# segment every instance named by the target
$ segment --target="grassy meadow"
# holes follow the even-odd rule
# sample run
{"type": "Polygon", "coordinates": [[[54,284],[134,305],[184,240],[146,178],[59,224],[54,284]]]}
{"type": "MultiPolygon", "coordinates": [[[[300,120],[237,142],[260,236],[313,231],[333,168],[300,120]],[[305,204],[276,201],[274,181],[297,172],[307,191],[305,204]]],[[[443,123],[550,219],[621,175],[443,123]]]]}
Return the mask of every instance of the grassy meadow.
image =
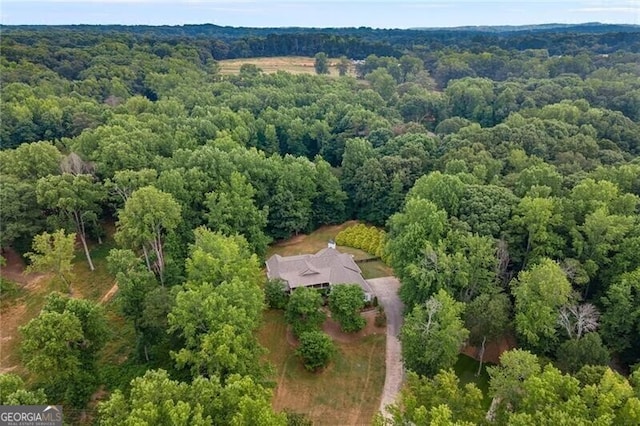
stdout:
{"type": "MultiPolygon", "coordinates": [[[[273,57],[245,58],[222,60],[218,62],[220,69],[220,74],[225,75],[229,75],[238,74],[243,64],[251,64],[255,65],[266,73],[274,73],[280,71],[285,71],[294,74],[316,74],[314,66],[315,59],[312,57],[291,56],[293,57],[273,57]]],[[[339,59],[335,58],[330,58],[329,75],[337,77],[339,74],[336,65],[339,59]]],[[[347,75],[355,76],[355,71],[352,66],[347,75]]]]}

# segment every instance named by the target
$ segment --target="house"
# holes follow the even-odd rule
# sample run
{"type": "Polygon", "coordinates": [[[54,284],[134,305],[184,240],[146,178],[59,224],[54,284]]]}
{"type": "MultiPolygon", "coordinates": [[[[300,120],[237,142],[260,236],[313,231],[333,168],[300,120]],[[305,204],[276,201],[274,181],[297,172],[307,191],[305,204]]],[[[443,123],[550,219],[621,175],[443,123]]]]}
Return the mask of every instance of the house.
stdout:
{"type": "Polygon", "coordinates": [[[374,295],[373,290],[362,276],[361,271],[351,255],[339,252],[336,248],[334,241],[330,241],[328,247],[321,250],[315,254],[311,254],[283,257],[277,254],[270,257],[266,263],[268,279],[280,279],[286,282],[288,292],[300,287],[306,287],[318,289],[327,289],[334,285],[345,284],[359,284],[365,293],[365,300],[370,301],[374,295]]]}

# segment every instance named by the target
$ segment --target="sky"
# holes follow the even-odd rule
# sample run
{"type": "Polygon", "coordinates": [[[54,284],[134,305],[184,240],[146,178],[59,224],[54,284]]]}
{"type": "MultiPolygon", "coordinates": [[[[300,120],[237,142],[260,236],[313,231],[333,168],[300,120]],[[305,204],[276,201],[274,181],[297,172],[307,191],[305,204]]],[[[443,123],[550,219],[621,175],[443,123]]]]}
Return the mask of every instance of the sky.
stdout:
{"type": "Polygon", "coordinates": [[[531,0],[527,1],[505,0],[400,0],[396,1],[386,0],[214,0],[0,0],[0,22],[7,25],[28,24],[117,24],[174,25],[210,23],[227,26],[274,27],[355,27],[364,26],[378,28],[446,27],[475,25],[519,25],[549,23],[579,23],[590,22],[640,24],[640,0],[531,0]]]}

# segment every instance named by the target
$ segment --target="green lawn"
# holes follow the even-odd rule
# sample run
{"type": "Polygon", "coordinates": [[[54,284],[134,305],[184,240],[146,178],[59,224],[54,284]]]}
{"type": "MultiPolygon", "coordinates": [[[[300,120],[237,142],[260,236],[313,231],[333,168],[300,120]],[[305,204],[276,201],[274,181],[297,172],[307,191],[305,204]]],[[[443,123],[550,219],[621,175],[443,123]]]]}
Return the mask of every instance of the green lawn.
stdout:
{"type": "MultiPolygon", "coordinates": [[[[284,256],[290,256],[304,254],[314,253],[322,249],[327,247],[328,241],[335,238],[338,233],[343,229],[356,223],[354,220],[338,225],[323,226],[310,234],[302,234],[294,236],[287,240],[277,242],[269,247],[267,251],[267,257],[277,254],[284,256]]],[[[359,250],[355,249],[339,247],[341,251],[347,252],[358,256],[369,257],[369,255],[359,250]]]]}
{"type": "MultiPolygon", "coordinates": [[[[270,246],[267,252],[267,257],[277,254],[284,256],[289,256],[315,253],[326,247],[329,240],[335,239],[336,235],[342,230],[357,223],[356,221],[349,221],[339,225],[324,226],[315,231],[310,234],[304,234],[296,236],[284,241],[279,242],[270,246]]],[[[362,271],[362,275],[366,279],[378,278],[393,275],[393,270],[380,260],[366,262],[359,262],[358,265],[362,271]]],[[[372,258],[372,255],[362,250],[354,248],[342,246],[336,248],[341,252],[351,254],[356,261],[372,258]]]]}
{"type": "Polygon", "coordinates": [[[464,354],[460,354],[454,368],[455,371],[460,380],[461,385],[469,383],[474,383],[484,394],[483,404],[488,410],[491,400],[488,395],[489,387],[489,376],[486,370],[487,363],[483,364],[481,372],[478,377],[476,374],[478,370],[479,362],[472,358],[464,354]]]}
{"type": "Polygon", "coordinates": [[[370,279],[391,276],[393,275],[393,270],[388,266],[380,260],[375,260],[377,261],[363,262],[358,264],[358,265],[362,271],[362,274],[365,279],[370,279]]]}
{"type": "Polygon", "coordinates": [[[259,341],[269,352],[265,358],[276,368],[272,379],[276,384],[274,391],[273,406],[277,411],[286,410],[305,414],[317,425],[370,424],[378,408],[385,377],[385,351],[386,339],[384,334],[366,336],[351,343],[336,342],[338,353],[330,365],[323,372],[311,373],[305,370],[295,352],[295,346],[287,340],[287,328],[282,311],[269,310],[265,312],[263,323],[258,333],[259,341]]]}

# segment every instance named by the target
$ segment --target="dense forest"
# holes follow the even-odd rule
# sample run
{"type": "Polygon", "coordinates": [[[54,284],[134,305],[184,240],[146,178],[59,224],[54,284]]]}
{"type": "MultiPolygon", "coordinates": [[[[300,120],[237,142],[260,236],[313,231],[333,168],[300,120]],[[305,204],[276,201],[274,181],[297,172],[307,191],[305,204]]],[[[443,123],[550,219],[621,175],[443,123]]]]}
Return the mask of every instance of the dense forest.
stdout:
{"type": "MultiPolygon", "coordinates": [[[[1,27],[0,248],[23,254],[31,270],[50,272],[69,290],[75,246],[93,271],[92,251],[109,238],[116,240],[107,257],[110,276],[118,282],[117,309],[135,329],[134,354],[127,368],[99,363],[99,354],[114,332],[102,306],[61,292],[48,295],[41,313],[21,328],[23,363],[29,378],[10,373],[0,375],[0,404],[64,403],[65,407],[84,408],[99,387],[108,391],[94,419],[97,424],[181,424],[303,424],[303,418],[272,410],[269,371],[255,333],[266,305],[262,267],[269,243],[352,218],[385,229],[381,255],[401,281],[400,295],[407,309],[401,335],[407,382],[391,419],[376,418],[379,424],[640,424],[640,31],[637,26],[589,25],[476,30],[248,29],[212,26],[154,27],[1,27]],[[238,75],[220,75],[218,61],[229,58],[323,54],[343,60],[355,72],[344,76],[268,74],[253,65],[243,65],[238,75]],[[472,384],[462,386],[451,368],[465,341],[481,347],[504,336],[515,338],[518,348],[504,353],[499,365],[489,367],[488,394],[472,384]]],[[[4,293],[13,284],[2,280],[4,293]]]]}

